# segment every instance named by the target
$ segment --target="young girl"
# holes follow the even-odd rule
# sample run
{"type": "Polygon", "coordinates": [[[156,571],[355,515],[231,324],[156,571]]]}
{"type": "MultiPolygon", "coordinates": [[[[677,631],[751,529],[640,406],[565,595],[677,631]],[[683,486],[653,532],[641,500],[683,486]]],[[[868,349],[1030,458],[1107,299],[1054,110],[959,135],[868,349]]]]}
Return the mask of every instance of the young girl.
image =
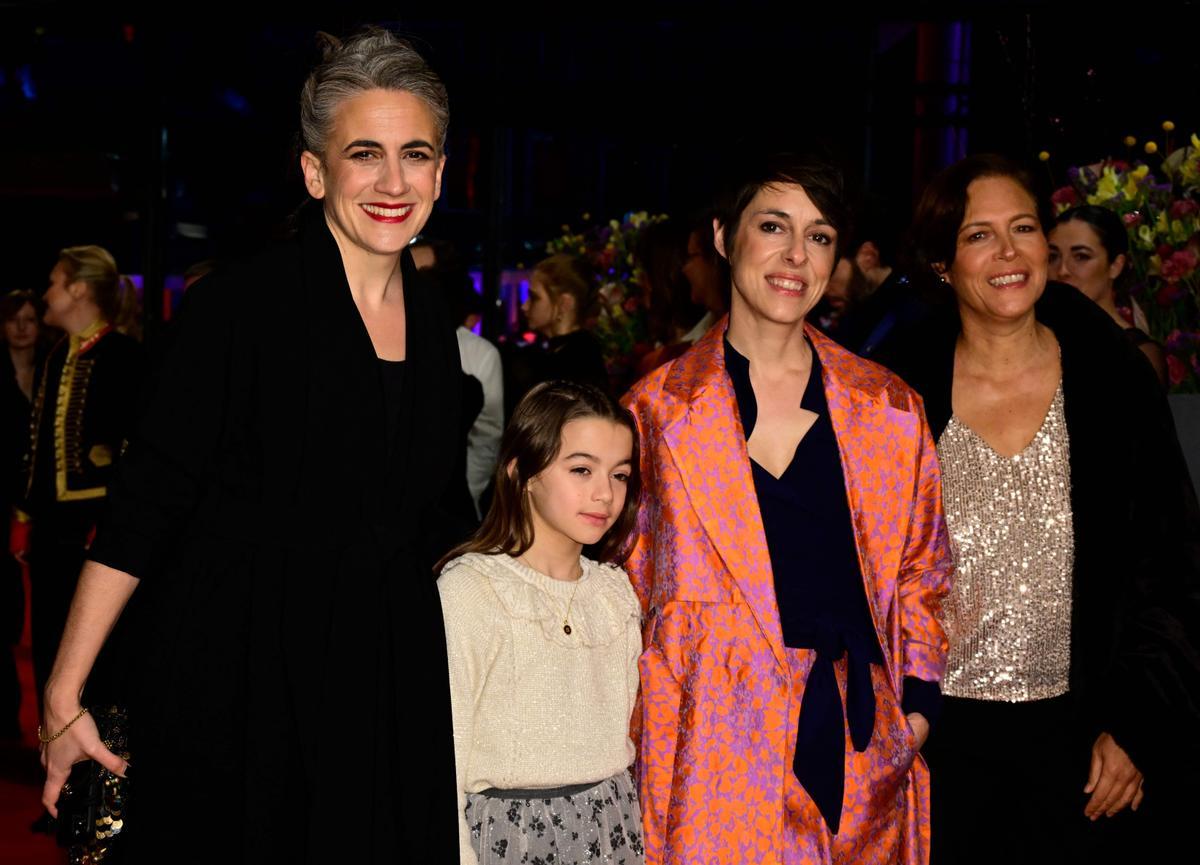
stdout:
{"type": "Polygon", "coordinates": [[[640,606],[623,570],[582,557],[583,546],[597,544],[601,560],[617,555],[632,527],[637,505],[637,439],[630,416],[601,391],[591,386],[559,381],[536,386],[519,404],[503,437],[492,505],[475,537],[446,556],[449,562],[438,581],[447,634],[460,810],[460,846],[462,863],[642,863],[641,813],[629,771],[635,755],[628,731],[638,685],[640,606]]]}

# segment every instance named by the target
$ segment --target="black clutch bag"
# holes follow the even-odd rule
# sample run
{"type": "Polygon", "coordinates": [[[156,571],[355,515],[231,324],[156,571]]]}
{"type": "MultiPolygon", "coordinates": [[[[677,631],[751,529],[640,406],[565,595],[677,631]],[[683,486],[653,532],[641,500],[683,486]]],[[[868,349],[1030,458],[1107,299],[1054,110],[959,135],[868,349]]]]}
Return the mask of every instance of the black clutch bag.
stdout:
{"type": "MultiPolygon", "coordinates": [[[[91,759],[74,765],[58,800],[57,840],[59,845],[67,849],[69,865],[98,865],[102,863],[115,863],[119,849],[118,838],[126,828],[129,781],[114,774],[91,759]]],[[[125,760],[129,760],[128,739],[128,718],[125,710],[116,706],[94,708],[91,713],[102,741],[108,749],[125,760]]]]}

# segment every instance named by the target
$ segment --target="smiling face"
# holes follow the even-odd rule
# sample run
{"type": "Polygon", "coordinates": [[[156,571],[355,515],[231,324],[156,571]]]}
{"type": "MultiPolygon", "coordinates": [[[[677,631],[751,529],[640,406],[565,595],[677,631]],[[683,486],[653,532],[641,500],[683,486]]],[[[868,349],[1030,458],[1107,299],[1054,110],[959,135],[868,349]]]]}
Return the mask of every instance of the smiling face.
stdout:
{"type": "Polygon", "coordinates": [[[323,200],[329,226],[344,251],[352,246],[374,255],[397,255],[423,227],[439,194],[444,158],[437,151],[438,132],[432,113],[421,99],[405,91],[375,89],[348,99],[339,106],[324,158],[306,150],[301,159],[307,189],[312,197],[323,200]]]}
{"type": "Polygon", "coordinates": [[[563,426],[559,453],[527,486],[534,531],[534,547],[551,548],[567,545],[585,545],[597,543],[623,512],[632,466],[632,434],[626,426],[603,418],[589,417],[570,421],[563,426]]]}
{"type": "Polygon", "coordinates": [[[1111,296],[1114,282],[1125,265],[1125,256],[1121,253],[1111,260],[1098,234],[1093,227],[1081,219],[1072,219],[1054,226],[1049,235],[1049,272],[1054,279],[1074,286],[1095,302],[1099,302],[1111,296]]]}
{"type": "MultiPolygon", "coordinates": [[[[837,233],[800,185],[794,184],[764,186],[748,204],[738,221],[734,256],[730,263],[733,286],[731,316],[747,315],[780,324],[799,324],[820,299],[825,290],[835,265],[837,233]]],[[[716,246],[721,255],[726,255],[724,227],[716,226],[716,246]]]]}
{"type": "Polygon", "coordinates": [[[954,290],[962,313],[994,321],[1011,321],[1032,314],[1033,305],[1041,295],[1046,283],[1048,248],[1037,214],[1036,203],[1028,192],[1015,180],[1000,175],[978,178],[967,187],[967,207],[956,240],[955,259],[943,275],[954,290]]]}

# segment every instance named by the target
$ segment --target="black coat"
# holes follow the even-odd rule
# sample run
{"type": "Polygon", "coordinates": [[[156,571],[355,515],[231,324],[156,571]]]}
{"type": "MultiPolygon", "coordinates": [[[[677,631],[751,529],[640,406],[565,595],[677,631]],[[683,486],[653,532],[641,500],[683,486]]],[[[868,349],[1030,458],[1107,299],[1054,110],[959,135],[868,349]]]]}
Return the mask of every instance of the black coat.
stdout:
{"type": "MultiPolygon", "coordinates": [[[[1073,288],[1051,282],[1035,307],[1036,318],[1054,332],[1061,348],[1065,419],[1069,435],[1071,491],[1075,544],[1070,685],[1077,713],[1082,747],[1108,731],[1146,775],[1148,796],[1158,783],[1172,783],[1183,772],[1200,768],[1200,556],[1200,514],[1169,409],[1151,367],[1101,310],[1073,288]]],[[[876,355],[922,395],[933,436],[939,438],[950,418],[955,346],[961,326],[956,310],[948,310],[899,337],[876,355]]]]}
{"type": "Polygon", "coordinates": [[[387,442],[380,365],[349,290],[339,252],[318,206],[308,206],[298,236],[239,266],[217,272],[189,290],[148,408],[131,440],[110,493],[109,517],[92,549],[92,558],[138,577],[145,685],[133,706],[135,801],[130,842],[137,862],[449,862],[458,848],[453,753],[444,634],[431,565],[451,541],[439,507],[457,455],[460,369],[454,330],[436,294],[423,289],[407,253],[403,255],[407,344],[403,415],[395,441],[387,442]]]}

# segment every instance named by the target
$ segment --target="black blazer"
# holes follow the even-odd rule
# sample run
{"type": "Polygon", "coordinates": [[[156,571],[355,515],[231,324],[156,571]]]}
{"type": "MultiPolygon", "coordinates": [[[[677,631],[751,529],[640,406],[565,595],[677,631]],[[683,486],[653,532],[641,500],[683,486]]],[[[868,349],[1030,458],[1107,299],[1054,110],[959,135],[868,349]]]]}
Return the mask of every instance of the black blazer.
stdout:
{"type": "MultiPolygon", "coordinates": [[[[1157,780],[1200,768],[1200,537],[1200,514],[1168,406],[1150,366],[1099,308],[1073,288],[1051,282],[1035,307],[1037,319],[1053,331],[1061,347],[1065,415],[1069,438],[1075,552],[1070,680],[1083,738],[1089,743],[1102,731],[1108,731],[1146,775],[1148,788],[1157,780]]],[[[876,356],[921,393],[935,440],[949,422],[955,346],[961,326],[956,309],[948,309],[897,337],[876,356]]]]}
{"type": "Polygon", "coordinates": [[[416,861],[450,861],[457,848],[455,785],[444,633],[431,566],[450,543],[440,506],[456,457],[461,372],[453,327],[439,297],[420,282],[407,252],[403,256],[407,344],[403,415],[394,442],[387,442],[380,366],[347,284],[340,254],[319,206],[307,206],[297,236],[240,265],[216,272],[189,290],[147,407],[110,488],[109,512],[90,557],[139,577],[143,687],[135,703],[133,761],[138,767],[139,831],[130,837],[136,861],[213,861],[209,844],[180,844],[186,826],[206,812],[221,822],[217,858],[228,862],[391,861],[400,849],[416,861]]]}

